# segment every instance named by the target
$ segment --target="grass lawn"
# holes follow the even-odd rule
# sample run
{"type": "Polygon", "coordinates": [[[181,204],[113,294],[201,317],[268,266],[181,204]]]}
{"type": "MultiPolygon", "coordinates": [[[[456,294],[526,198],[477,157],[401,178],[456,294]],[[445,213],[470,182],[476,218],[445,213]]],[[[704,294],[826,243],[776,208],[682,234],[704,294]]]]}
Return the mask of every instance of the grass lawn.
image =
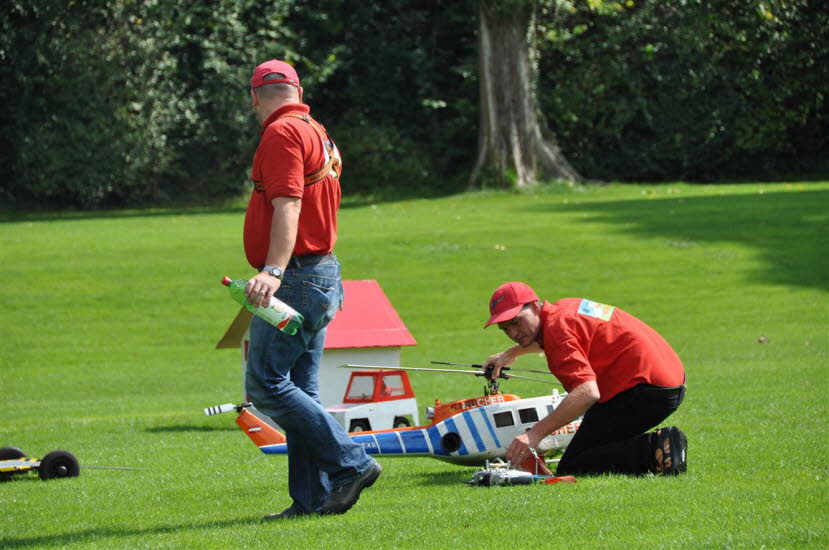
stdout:
{"type": "MultiPolygon", "coordinates": [[[[248,276],[241,245],[243,206],[209,210],[108,212],[83,215],[8,215],[1,220],[0,445],[16,445],[35,457],[60,447],[76,453],[82,464],[145,467],[150,471],[83,470],[79,478],[42,483],[35,475],[0,484],[0,548],[90,547],[209,548],[322,548],[751,547],[829,547],[829,488],[827,410],[829,383],[829,183],[801,184],[614,186],[580,189],[552,186],[531,193],[481,192],[436,199],[348,205],[341,210],[339,253],[346,279],[377,279],[419,343],[403,351],[403,365],[425,367],[430,360],[478,362],[509,344],[497,329],[483,330],[489,295],[504,280],[525,280],[544,298],[585,297],[620,307],[648,322],[672,343],[687,367],[689,394],[669,423],[681,426],[689,437],[689,472],[679,478],[582,477],[577,484],[484,489],[463,486],[474,470],[427,459],[381,459],[386,473],[347,515],[262,524],[259,517],[288,505],[285,457],[264,457],[234,425],[232,415],[204,418],[202,407],[239,399],[239,352],[213,349],[238,309],[219,282],[223,275],[248,276]]],[[[481,394],[480,380],[413,372],[412,381],[420,405],[481,394]]],[[[511,380],[504,389],[527,397],[548,391],[546,386],[511,380]]],[[[518,366],[545,368],[542,357],[522,357],[518,366]]]]}

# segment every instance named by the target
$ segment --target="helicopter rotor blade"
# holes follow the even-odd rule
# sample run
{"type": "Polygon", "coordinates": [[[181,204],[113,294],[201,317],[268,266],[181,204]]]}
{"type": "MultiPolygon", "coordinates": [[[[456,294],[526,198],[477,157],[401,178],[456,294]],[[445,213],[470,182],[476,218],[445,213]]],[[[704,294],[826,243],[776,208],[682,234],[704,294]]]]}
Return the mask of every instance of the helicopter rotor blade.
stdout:
{"type": "MultiPolygon", "coordinates": [[[[474,364],[462,363],[443,361],[429,361],[433,364],[447,365],[464,366],[474,368],[483,369],[483,364],[474,364]]],[[[503,367],[502,370],[510,370],[518,372],[541,374],[547,375],[552,374],[548,371],[545,371],[529,369],[518,369],[510,367],[503,367]]]]}
{"type": "Polygon", "coordinates": [[[416,367],[399,367],[375,366],[352,364],[345,364],[340,366],[343,368],[363,369],[378,370],[403,370],[420,371],[443,372],[466,374],[470,374],[478,376],[485,374],[481,371],[477,371],[453,369],[420,368],[416,367]]]}
{"type": "Polygon", "coordinates": [[[545,371],[540,370],[528,369],[515,369],[513,370],[518,370],[519,372],[530,373],[542,374],[546,375],[550,375],[551,373],[549,370],[545,371]]]}
{"type": "Polygon", "coordinates": [[[551,384],[561,386],[559,382],[551,380],[544,380],[535,378],[531,378],[523,376],[515,375],[507,373],[501,373],[507,378],[513,378],[530,381],[551,384]]]}
{"type": "Polygon", "coordinates": [[[477,368],[483,368],[483,364],[475,364],[463,363],[444,361],[430,361],[431,364],[447,365],[462,366],[477,368]]]}
{"type": "MultiPolygon", "coordinates": [[[[439,372],[443,372],[463,374],[469,374],[477,376],[485,376],[486,372],[479,370],[441,369],[434,368],[402,367],[393,367],[375,366],[351,364],[345,364],[340,366],[343,368],[363,369],[378,370],[407,370],[416,371],[439,372]]],[[[515,375],[502,372],[499,377],[506,379],[513,378],[556,385],[561,385],[551,380],[543,380],[515,375]]]]}

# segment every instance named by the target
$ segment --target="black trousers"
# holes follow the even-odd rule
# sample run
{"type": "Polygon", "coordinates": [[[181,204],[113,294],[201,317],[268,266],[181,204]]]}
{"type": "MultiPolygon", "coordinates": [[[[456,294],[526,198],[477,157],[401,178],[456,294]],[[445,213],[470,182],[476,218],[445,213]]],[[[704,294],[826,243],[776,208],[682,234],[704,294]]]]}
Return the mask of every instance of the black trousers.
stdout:
{"type": "Polygon", "coordinates": [[[685,385],[670,388],[641,384],[617,395],[607,402],[594,405],[585,413],[582,423],[567,448],[557,468],[557,475],[616,473],[638,475],[644,474],[651,470],[654,458],[650,434],[644,432],[660,423],[678,408],[685,396],[685,385]]]}

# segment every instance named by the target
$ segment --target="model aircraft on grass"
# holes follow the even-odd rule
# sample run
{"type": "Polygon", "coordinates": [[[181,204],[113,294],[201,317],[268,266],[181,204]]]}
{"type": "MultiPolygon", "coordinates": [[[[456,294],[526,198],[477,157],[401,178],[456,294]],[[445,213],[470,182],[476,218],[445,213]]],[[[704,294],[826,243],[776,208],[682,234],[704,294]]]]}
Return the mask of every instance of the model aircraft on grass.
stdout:
{"type": "Polygon", "coordinates": [[[63,450],[57,450],[50,452],[40,459],[28,457],[19,447],[8,446],[0,448],[0,482],[9,481],[15,476],[33,472],[37,472],[40,478],[45,481],[51,479],[77,477],[80,473],[80,468],[112,470],[149,470],[146,468],[81,465],[76,457],[70,452],[63,450]]]}
{"type": "MultiPolygon", "coordinates": [[[[369,431],[349,432],[352,440],[363,445],[368,454],[383,456],[430,457],[459,465],[482,465],[487,461],[505,458],[507,449],[514,437],[524,432],[559,406],[567,394],[554,389],[550,395],[528,398],[502,393],[497,380],[488,380],[489,372],[471,365],[475,370],[343,365],[343,367],[371,371],[393,371],[406,370],[448,372],[487,377],[487,384],[483,396],[442,403],[436,399],[434,407],[427,407],[428,425],[369,431]]],[[[238,405],[226,404],[207,408],[203,411],[209,416],[232,411],[239,413],[235,421],[264,454],[287,454],[287,443],[284,435],[248,410],[249,402],[238,405]]],[[[544,438],[539,445],[540,455],[549,457],[565,449],[581,423],[581,417],[544,438]]],[[[519,376],[506,372],[501,372],[499,379],[517,378],[546,383],[556,382],[519,376]]]]}
{"type": "Polygon", "coordinates": [[[0,447],[0,481],[6,481],[11,479],[13,475],[37,471],[42,480],[78,476],[80,472],[80,466],[78,461],[72,453],[62,450],[51,451],[41,459],[28,457],[23,451],[16,447],[0,447]]]}

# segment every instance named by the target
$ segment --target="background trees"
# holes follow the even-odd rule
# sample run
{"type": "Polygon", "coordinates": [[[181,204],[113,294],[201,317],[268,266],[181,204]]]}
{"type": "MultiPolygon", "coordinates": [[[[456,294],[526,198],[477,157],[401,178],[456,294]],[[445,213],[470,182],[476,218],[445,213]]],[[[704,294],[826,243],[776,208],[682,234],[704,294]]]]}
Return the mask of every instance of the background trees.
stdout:
{"type": "Polygon", "coordinates": [[[829,82],[829,11],[816,0],[774,0],[759,2],[734,2],[727,0],[683,0],[677,3],[659,1],[607,3],[600,9],[590,9],[591,2],[561,3],[548,10],[541,40],[542,109],[553,126],[569,159],[591,177],[624,180],[781,178],[825,171],[828,144],[825,82],[829,82]]]}
{"type": "MultiPolygon", "coordinates": [[[[386,0],[381,3],[338,1],[260,3],[253,0],[190,0],[114,0],[105,5],[91,0],[13,0],[0,9],[0,120],[0,196],[5,203],[41,202],[53,206],[95,207],[155,203],[167,200],[207,200],[239,194],[246,184],[248,167],[258,134],[247,100],[247,80],[253,65],[275,56],[296,63],[310,104],[343,149],[346,159],[345,192],[394,190],[415,193],[449,192],[463,187],[474,169],[479,132],[478,7],[504,8],[504,2],[386,0]]],[[[509,0],[533,10],[535,19],[527,38],[535,47],[529,70],[537,71],[537,113],[549,126],[574,170],[589,179],[622,180],[728,179],[789,177],[827,173],[827,109],[824,89],[829,77],[829,16],[818,0],[706,1],[509,0]]],[[[500,176],[482,181],[511,181],[500,176]]],[[[505,90],[512,83],[496,81],[505,90]]]]}
{"type": "MultiPolygon", "coordinates": [[[[255,123],[250,119],[245,84],[255,59],[281,56],[303,64],[307,59],[290,48],[296,39],[284,23],[288,7],[266,9],[253,0],[181,3],[171,0],[116,0],[104,4],[93,0],[36,0],[32,2],[14,2],[3,8],[1,47],[3,79],[4,133],[2,194],[10,200],[33,200],[81,207],[128,204],[185,197],[214,197],[238,192],[251,145],[255,143],[255,123]]],[[[322,71],[308,71],[310,84],[325,77],[322,71]]]]}

